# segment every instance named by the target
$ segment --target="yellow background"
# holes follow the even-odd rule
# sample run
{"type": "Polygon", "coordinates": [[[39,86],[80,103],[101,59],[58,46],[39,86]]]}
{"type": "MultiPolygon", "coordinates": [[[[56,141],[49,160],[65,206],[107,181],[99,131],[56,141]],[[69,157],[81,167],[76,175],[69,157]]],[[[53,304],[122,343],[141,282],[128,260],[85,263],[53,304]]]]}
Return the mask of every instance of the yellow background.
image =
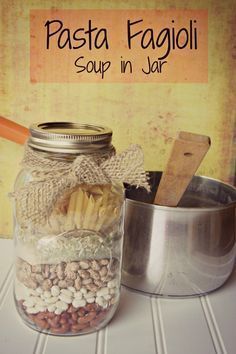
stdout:
{"type": "MultiPolygon", "coordinates": [[[[0,6],[0,114],[26,126],[35,121],[66,120],[103,124],[112,127],[114,135],[113,142],[119,152],[133,143],[139,143],[143,148],[145,156],[145,166],[147,170],[162,170],[168,157],[173,138],[180,129],[210,135],[213,144],[198,173],[232,182],[235,174],[235,147],[233,143],[236,107],[236,5],[235,0],[218,1],[214,0],[184,1],[177,0],[145,1],[102,1],[92,0],[72,1],[2,0],[0,6]],[[29,9],[47,8],[61,8],[126,9],[143,8],[175,8],[208,9],[209,23],[208,41],[209,51],[209,84],[156,84],[152,83],[120,84],[80,84],[70,83],[60,84],[30,83],[29,70],[30,47],[29,38],[29,9]]],[[[23,147],[0,139],[0,235],[11,237],[12,227],[11,207],[8,194],[13,189],[13,185],[23,153],[23,147]]]]}

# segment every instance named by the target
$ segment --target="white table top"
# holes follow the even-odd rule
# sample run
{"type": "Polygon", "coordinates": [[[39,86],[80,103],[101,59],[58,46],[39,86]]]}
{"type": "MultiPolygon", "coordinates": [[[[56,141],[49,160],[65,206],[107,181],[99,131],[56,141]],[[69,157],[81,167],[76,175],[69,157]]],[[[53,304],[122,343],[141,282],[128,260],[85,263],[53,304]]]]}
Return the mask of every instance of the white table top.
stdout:
{"type": "Polygon", "coordinates": [[[58,337],[39,333],[28,328],[21,320],[14,306],[12,285],[14,276],[13,263],[13,244],[12,240],[0,239],[0,354],[105,354],[216,354],[236,354],[236,268],[227,283],[220,289],[206,296],[186,299],[166,299],[143,295],[130,291],[123,286],[120,305],[113,319],[107,327],[94,334],[71,337],[58,337]]]}

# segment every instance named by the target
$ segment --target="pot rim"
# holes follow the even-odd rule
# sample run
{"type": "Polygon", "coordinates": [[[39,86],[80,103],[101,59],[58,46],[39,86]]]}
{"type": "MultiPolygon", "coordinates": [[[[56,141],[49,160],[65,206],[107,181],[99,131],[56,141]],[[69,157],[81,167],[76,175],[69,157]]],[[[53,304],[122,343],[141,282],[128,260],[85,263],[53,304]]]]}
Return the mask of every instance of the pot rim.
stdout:
{"type": "MultiPolygon", "coordinates": [[[[236,199],[233,201],[229,203],[216,206],[200,207],[182,207],[180,206],[174,207],[157,205],[135,200],[130,198],[126,197],[126,203],[133,205],[140,205],[143,207],[156,210],[170,211],[175,212],[200,212],[198,211],[212,212],[226,210],[236,206],[236,199]]],[[[209,177],[202,175],[196,175],[193,177],[199,177],[208,181],[212,181],[217,183],[220,185],[230,189],[234,192],[236,193],[236,187],[230,184],[211,177],[209,177]]],[[[163,172],[161,171],[149,171],[152,172],[163,172]]]]}

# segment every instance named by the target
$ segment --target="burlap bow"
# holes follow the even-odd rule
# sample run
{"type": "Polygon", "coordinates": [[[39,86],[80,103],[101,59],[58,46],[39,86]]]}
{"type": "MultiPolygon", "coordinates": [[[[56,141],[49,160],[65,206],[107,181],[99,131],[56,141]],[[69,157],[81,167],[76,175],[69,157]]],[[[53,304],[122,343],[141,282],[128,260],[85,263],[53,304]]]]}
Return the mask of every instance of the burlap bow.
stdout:
{"type": "Polygon", "coordinates": [[[21,188],[13,194],[16,204],[17,217],[21,226],[34,225],[41,225],[47,221],[58,198],[62,196],[65,191],[69,190],[80,184],[105,184],[118,182],[119,183],[127,183],[139,187],[143,187],[149,190],[149,187],[146,174],[143,167],[143,153],[141,147],[137,145],[132,145],[127,150],[122,153],[101,161],[90,155],[80,155],[71,163],[61,161],[53,160],[27,147],[23,164],[33,177],[33,180],[28,182],[21,188]]]}

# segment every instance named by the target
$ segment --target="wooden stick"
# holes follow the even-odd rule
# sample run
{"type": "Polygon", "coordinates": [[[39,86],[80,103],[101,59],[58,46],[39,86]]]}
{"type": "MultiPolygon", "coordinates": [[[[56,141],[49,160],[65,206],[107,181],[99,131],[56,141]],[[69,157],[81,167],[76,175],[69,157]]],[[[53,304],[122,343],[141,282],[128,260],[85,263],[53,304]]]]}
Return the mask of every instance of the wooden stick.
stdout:
{"type": "Polygon", "coordinates": [[[207,136],[181,131],[178,136],[178,137],[174,142],[169,160],[168,160],[166,168],[162,175],[160,183],[154,200],[154,204],[166,206],[177,206],[181,198],[207,152],[210,146],[210,138],[207,136]]]}
{"type": "Polygon", "coordinates": [[[0,117],[0,137],[1,137],[19,144],[24,144],[26,141],[29,135],[29,131],[27,128],[1,116],[0,117]]]}

